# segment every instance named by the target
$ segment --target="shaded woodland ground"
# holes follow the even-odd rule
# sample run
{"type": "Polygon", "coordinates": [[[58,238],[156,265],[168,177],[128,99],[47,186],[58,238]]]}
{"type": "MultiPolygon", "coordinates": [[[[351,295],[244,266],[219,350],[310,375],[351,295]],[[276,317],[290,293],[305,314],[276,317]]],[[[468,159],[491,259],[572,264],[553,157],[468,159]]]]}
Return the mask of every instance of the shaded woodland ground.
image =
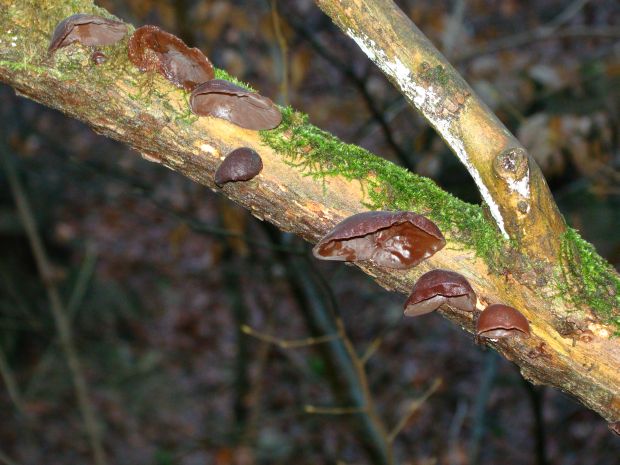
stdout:
{"type": "MultiPolygon", "coordinates": [[[[287,347],[283,341],[307,338],[315,328],[307,322],[311,307],[334,308],[344,320],[347,334],[365,363],[367,378],[377,409],[388,425],[396,425],[409,406],[440,378],[443,384],[413,413],[394,441],[395,456],[402,464],[619,464],[620,441],[596,415],[560,393],[527,385],[511,364],[472,344],[470,337],[435,314],[417,320],[402,319],[402,296],[388,294],[355,268],[310,261],[309,245],[276,231],[209,190],[140,157],[74,121],[15,95],[6,85],[0,89],[3,150],[11,153],[38,223],[76,338],[78,352],[85,367],[92,405],[103,425],[103,439],[110,463],[137,464],[371,463],[358,429],[360,413],[321,414],[309,412],[307,407],[345,407],[329,359],[318,347],[287,347]]],[[[614,1],[403,1],[398,2],[528,148],[542,168],[564,215],[611,263],[620,268],[620,77],[619,8],[614,1]]],[[[310,0],[280,1],[261,0],[185,2],[106,1],[99,4],[130,23],[159,25],[202,49],[217,66],[248,82],[280,103],[289,103],[310,115],[312,123],[436,181],[445,189],[470,202],[479,202],[476,188],[461,165],[424,121],[410,110],[383,76],[310,0]]],[[[0,363],[3,381],[0,401],[0,463],[33,464],[90,463],[91,454],[63,353],[59,348],[47,298],[13,202],[4,171],[0,175],[0,363]]]]}

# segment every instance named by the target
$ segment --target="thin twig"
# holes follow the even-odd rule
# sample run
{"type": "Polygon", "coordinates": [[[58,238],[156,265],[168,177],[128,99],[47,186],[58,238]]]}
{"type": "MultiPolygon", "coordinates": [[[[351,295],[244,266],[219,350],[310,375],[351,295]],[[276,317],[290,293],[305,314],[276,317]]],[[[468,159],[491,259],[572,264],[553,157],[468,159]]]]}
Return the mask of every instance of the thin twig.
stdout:
{"type": "Polygon", "coordinates": [[[16,462],[10,458],[5,454],[1,451],[0,452],[0,463],[4,465],[18,465],[17,462],[16,462]]]}
{"type": "Polygon", "coordinates": [[[376,426],[379,432],[388,446],[387,448],[388,454],[388,459],[389,463],[393,463],[393,452],[390,446],[391,442],[382,419],[380,418],[376,409],[363,363],[359,357],[351,341],[347,336],[344,324],[340,317],[335,316],[336,325],[340,334],[343,343],[350,358],[358,377],[363,396],[366,414],[376,426]]]}
{"type": "Polygon", "coordinates": [[[24,415],[24,406],[20,391],[12,370],[7,360],[3,349],[0,346],[0,374],[6,386],[9,397],[13,403],[17,411],[20,415],[24,415]]]}
{"type": "Polygon", "coordinates": [[[54,283],[52,269],[39,234],[31,207],[17,175],[16,171],[9,157],[8,150],[2,145],[2,161],[17,208],[18,214],[26,232],[38,270],[46,290],[61,345],[67,361],[72,377],[80,411],[81,411],[92,450],[95,463],[99,465],[106,465],[106,458],[94,410],[90,402],[87,383],[76,350],[70,322],[62,303],[59,292],[54,283]]]}
{"type": "Polygon", "coordinates": [[[447,26],[443,35],[442,41],[443,45],[443,49],[442,51],[447,58],[451,58],[453,52],[459,35],[461,33],[465,10],[466,2],[465,0],[456,0],[453,10],[448,19],[447,26]]]}
{"type": "Polygon", "coordinates": [[[260,332],[247,325],[242,325],[241,328],[242,332],[264,342],[270,343],[283,349],[300,348],[321,344],[340,338],[340,334],[333,334],[315,337],[288,340],[275,337],[265,333],[260,332]]]}
{"type": "Polygon", "coordinates": [[[469,452],[469,463],[474,464],[478,463],[480,448],[480,444],[484,435],[484,431],[486,426],[485,422],[486,406],[494,383],[497,367],[498,355],[494,352],[487,352],[485,355],[485,368],[475,401],[473,411],[473,426],[470,439],[469,452]]]}
{"type": "Polygon", "coordinates": [[[368,413],[368,409],[361,407],[319,407],[312,405],[305,405],[304,408],[305,413],[312,414],[340,415],[345,415],[363,413],[368,413]]]}
{"type": "Polygon", "coordinates": [[[281,102],[284,106],[289,104],[289,91],[288,50],[287,43],[282,31],[280,17],[279,12],[278,14],[277,0],[271,0],[270,4],[271,8],[271,16],[274,32],[280,52],[281,75],[280,82],[280,92],[281,102]]]}
{"type": "MultiPolygon", "coordinates": [[[[241,436],[241,444],[251,444],[256,439],[259,424],[261,419],[261,403],[264,387],[265,368],[269,359],[273,345],[268,342],[261,341],[257,353],[255,360],[256,368],[256,375],[248,395],[249,410],[244,430],[241,436]]],[[[272,305],[266,304],[260,307],[267,309],[266,323],[267,329],[272,329],[274,325],[274,313],[272,310],[272,305]]],[[[257,297],[261,299],[260,292],[257,297]]]]}
{"type": "Polygon", "coordinates": [[[360,362],[365,365],[372,356],[378,350],[380,346],[383,341],[383,337],[377,337],[373,339],[360,358],[360,362]]]}
{"type": "MultiPolygon", "coordinates": [[[[72,290],[66,309],[66,313],[71,325],[88,289],[88,285],[94,273],[96,261],[96,255],[88,249],[86,255],[78,272],[78,276],[72,290]]],[[[32,375],[25,390],[26,394],[32,394],[46,374],[54,358],[56,345],[59,341],[57,336],[46,348],[36,365],[32,371],[32,375]]]]}
{"type": "Polygon", "coordinates": [[[395,427],[389,432],[388,437],[389,442],[392,443],[400,432],[401,432],[408,422],[411,417],[442,384],[442,378],[437,378],[427,390],[418,398],[412,400],[405,413],[395,427]]]}
{"type": "Polygon", "coordinates": [[[67,305],[67,313],[70,317],[74,317],[81,305],[88,289],[89,289],[89,284],[94,274],[97,257],[96,253],[92,249],[92,247],[87,247],[84,259],[80,268],[67,305]]]}

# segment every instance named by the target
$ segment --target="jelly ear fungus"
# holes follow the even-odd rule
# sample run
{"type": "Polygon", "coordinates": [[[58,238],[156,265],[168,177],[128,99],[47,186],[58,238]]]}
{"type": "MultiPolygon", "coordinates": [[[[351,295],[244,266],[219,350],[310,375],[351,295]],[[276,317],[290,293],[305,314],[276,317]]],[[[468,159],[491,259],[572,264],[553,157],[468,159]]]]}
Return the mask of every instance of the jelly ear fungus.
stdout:
{"type": "Polygon", "coordinates": [[[440,230],[434,223],[424,216],[411,212],[371,211],[354,215],[346,219],[334,227],[313,249],[313,253],[316,258],[325,260],[348,261],[359,261],[370,260],[378,265],[395,269],[406,269],[411,268],[443,248],[446,242],[440,230]]]}
{"type": "Polygon", "coordinates": [[[265,130],[272,129],[278,126],[282,119],[281,113],[277,106],[268,98],[247,90],[224,80],[211,80],[200,85],[193,90],[190,99],[191,111],[200,116],[211,116],[227,120],[243,128],[255,130],[265,130]]]}
{"type": "Polygon", "coordinates": [[[515,336],[520,334],[526,336],[530,336],[530,329],[528,321],[523,314],[514,308],[503,304],[492,304],[482,311],[478,318],[476,325],[476,336],[478,340],[485,339],[496,340],[502,338],[515,336]]]}
{"type": "Polygon", "coordinates": [[[53,33],[48,49],[48,54],[52,54],[57,50],[76,42],[80,43],[87,46],[102,46],[115,44],[119,41],[126,35],[128,30],[126,24],[122,22],[94,15],[86,14],[76,14],[66,18],[57,25],[53,33]]]}
{"type": "Polygon", "coordinates": [[[177,86],[190,91],[200,84],[214,78],[214,68],[206,56],[197,48],[190,48],[179,38],[155,26],[147,25],[139,28],[132,34],[128,46],[128,56],[131,62],[142,71],[156,71],[177,86]]]}
{"type": "Polygon", "coordinates": [[[470,312],[474,312],[477,298],[473,289],[467,280],[461,275],[452,271],[441,269],[435,269],[421,276],[414,286],[411,295],[407,300],[404,307],[404,312],[406,316],[417,316],[429,313],[439,308],[442,304],[447,304],[460,310],[470,312]]]}
{"type": "Polygon", "coordinates": [[[262,159],[255,151],[246,147],[242,147],[234,150],[227,155],[224,161],[220,164],[215,173],[215,183],[220,187],[228,182],[247,181],[259,174],[263,167],[262,159]]]}

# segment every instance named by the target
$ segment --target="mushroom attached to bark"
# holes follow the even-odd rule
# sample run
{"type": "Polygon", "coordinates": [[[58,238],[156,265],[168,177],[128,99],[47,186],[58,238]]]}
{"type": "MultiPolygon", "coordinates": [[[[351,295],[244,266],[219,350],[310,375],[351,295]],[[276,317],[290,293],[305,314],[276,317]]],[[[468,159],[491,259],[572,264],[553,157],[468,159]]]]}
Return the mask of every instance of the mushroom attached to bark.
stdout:
{"type": "Polygon", "coordinates": [[[99,51],[94,51],[91,55],[91,60],[95,65],[99,65],[104,64],[107,60],[107,58],[103,52],[99,51]]]}
{"type": "Polygon", "coordinates": [[[405,303],[404,312],[405,316],[417,316],[432,312],[440,307],[441,305],[446,304],[464,311],[471,312],[475,311],[476,300],[476,296],[474,291],[469,283],[462,275],[448,270],[440,269],[436,269],[422,275],[414,285],[412,293],[405,303]]]}
{"type": "Polygon", "coordinates": [[[152,25],[147,25],[139,28],[132,34],[128,46],[128,56],[131,62],[142,71],[157,71],[178,87],[182,87],[189,92],[200,84],[214,78],[214,70],[213,66],[206,56],[197,48],[190,48],[179,38],[152,25]]]}
{"type": "Polygon", "coordinates": [[[482,338],[494,340],[501,338],[522,334],[528,336],[530,335],[530,329],[528,321],[523,314],[514,308],[503,304],[494,304],[489,306],[481,312],[476,325],[476,334],[478,338],[482,338]]]}
{"type": "Polygon", "coordinates": [[[86,14],[76,14],[66,18],[57,25],[53,33],[48,49],[50,55],[60,48],[65,47],[75,42],[79,42],[87,46],[100,46],[111,45],[121,40],[127,33],[127,25],[122,22],[94,15],[86,14]]]}
{"type": "Polygon", "coordinates": [[[250,180],[260,173],[263,167],[262,160],[258,153],[249,148],[244,147],[236,149],[229,153],[217,169],[215,173],[215,182],[219,187],[229,182],[250,180]]]}
{"type": "Polygon", "coordinates": [[[313,253],[316,258],[325,260],[348,261],[359,261],[370,260],[380,266],[397,269],[405,269],[413,267],[445,246],[445,240],[440,230],[432,221],[421,215],[411,212],[371,211],[354,215],[341,222],[325,236],[319,242],[313,249],[313,253]]]}
{"type": "Polygon", "coordinates": [[[272,129],[278,126],[282,119],[281,113],[276,105],[268,98],[247,90],[224,80],[212,80],[202,84],[194,89],[191,95],[190,102],[192,111],[199,116],[211,116],[227,120],[243,128],[255,130],[265,130],[272,129]]]}

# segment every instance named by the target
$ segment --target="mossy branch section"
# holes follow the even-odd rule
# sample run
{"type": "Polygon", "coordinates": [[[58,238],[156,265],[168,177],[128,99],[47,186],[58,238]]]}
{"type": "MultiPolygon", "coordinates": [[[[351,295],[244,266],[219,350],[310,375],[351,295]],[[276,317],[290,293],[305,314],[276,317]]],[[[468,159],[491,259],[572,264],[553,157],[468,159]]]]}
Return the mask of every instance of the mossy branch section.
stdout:
{"type": "MultiPolygon", "coordinates": [[[[276,226],[314,241],[345,216],[367,209],[404,209],[424,213],[436,222],[448,237],[448,246],[417,268],[406,273],[392,272],[366,263],[359,266],[384,287],[407,293],[418,275],[432,267],[450,268],[464,273],[476,289],[482,302],[505,302],[522,310],[532,324],[532,338],[506,341],[492,346],[519,365],[527,379],[557,387],[578,397],[585,404],[611,421],[620,421],[620,344],[607,336],[612,327],[601,325],[592,313],[618,327],[618,276],[573,230],[564,236],[561,257],[557,257],[552,267],[519,253],[513,245],[503,240],[480,207],[467,204],[442,191],[434,182],[412,174],[358,147],[352,146],[309,124],[308,117],[289,108],[283,109],[284,121],[276,130],[259,133],[240,129],[215,118],[199,118],[188,109],[188,94],[154,73],[140,73],[127,59],[127,40],[103,49],[109,61],[97,67],[89,60],[91,49],[76,44],[58,51],[52,61],[46,57],[47,43],[57,22],[73,13],[84,12],[112,16],[86,1],[61,2],[24,0],[15,2],[0,0],[0,78],[23,94],[89,124],[96,131],[123,142],[139,152],[197,182],[215,189],[213,174],[223,154],[242,145],[260,152],[266,167],[258,177],[245,185],[227,186],[220,192],[276,226]],[[594,339],[591,344],[574,343],[570,332],[573,327],[590,329],[594,339]],[[557,321],[571,320],[563,333],[557,321]]],[[[472,333],[474,327],[473,317],[446,308],[442,314],[472,333]]],[[[216,70],[216,76],[249,88],[222,70],[216,70]]]]}
{"type": "MultiPolygon", "coordinates": [[[[280,126],[273,130],[260,132],[263,142],[285,157],[290,165],[300,168],[307,175],[320,180],[330,176],[341,176],[349,180],[359,181],[367,192],[366,206],[372,210],[408,210],[424,214],[436,222],[442,231],[449,232],[452,238],[471,247],[486,263],[490,270],[496,272],[515,267],[514,263],[508,264],[504,258],[512,255],[511,244],[503,240],[495,228],[484,215],[481,207],[466,203],[441,190],[432,180],[417,175],[375,156],[361,147],[346,143],[309,123],[308,116],[288,107],[282,109],[283,120],[280,126]]],[[[569,229],[562,239],[562,255],[559,267],[547,276],[554,284],[559,293],[569,296],[575,306],[589,305],[601,320],[614,326],[616,333],[620,334],[620,279],[615,271],[575,230],[569,229]]],[[[536,269],[537,267],[517,259],[524,270],[536,269]]]]}
{"type": "Polygon", "coordinates": [[[273,130],[260,132],[263,142],[286,157],[289,163],[315,179],[322,179],[329,176],[341,176],[349,180],[360,181],[367,192],[366,206],[372,210],[408,210],[423,214],[437,223],[441,230],[463,243],[470,244],[478,256],[484,259],[490,268],[494,270],[500,251],[509,244],[502,239],[495,227],[484,217],[482,209],[478,206],[466,203],[439,188],[432,180],[417,175],[384,160],[358,146],[346,143],[309,123],[308,116],[288,107],[282,109],[283,120],[279,127],[273,130]]]}
{"type": "Polygon", "coordinates": [[[562,239],[562,248],[561,265],[563,273],[563,279],[560,283],[560,287],[576,306],[589,305],[598,316],[616,327],[615,336],[620,336],[620,278],[614,268],[599,255],[591,244],[586,241],[573,229],[569,227],[562,239]]]}

